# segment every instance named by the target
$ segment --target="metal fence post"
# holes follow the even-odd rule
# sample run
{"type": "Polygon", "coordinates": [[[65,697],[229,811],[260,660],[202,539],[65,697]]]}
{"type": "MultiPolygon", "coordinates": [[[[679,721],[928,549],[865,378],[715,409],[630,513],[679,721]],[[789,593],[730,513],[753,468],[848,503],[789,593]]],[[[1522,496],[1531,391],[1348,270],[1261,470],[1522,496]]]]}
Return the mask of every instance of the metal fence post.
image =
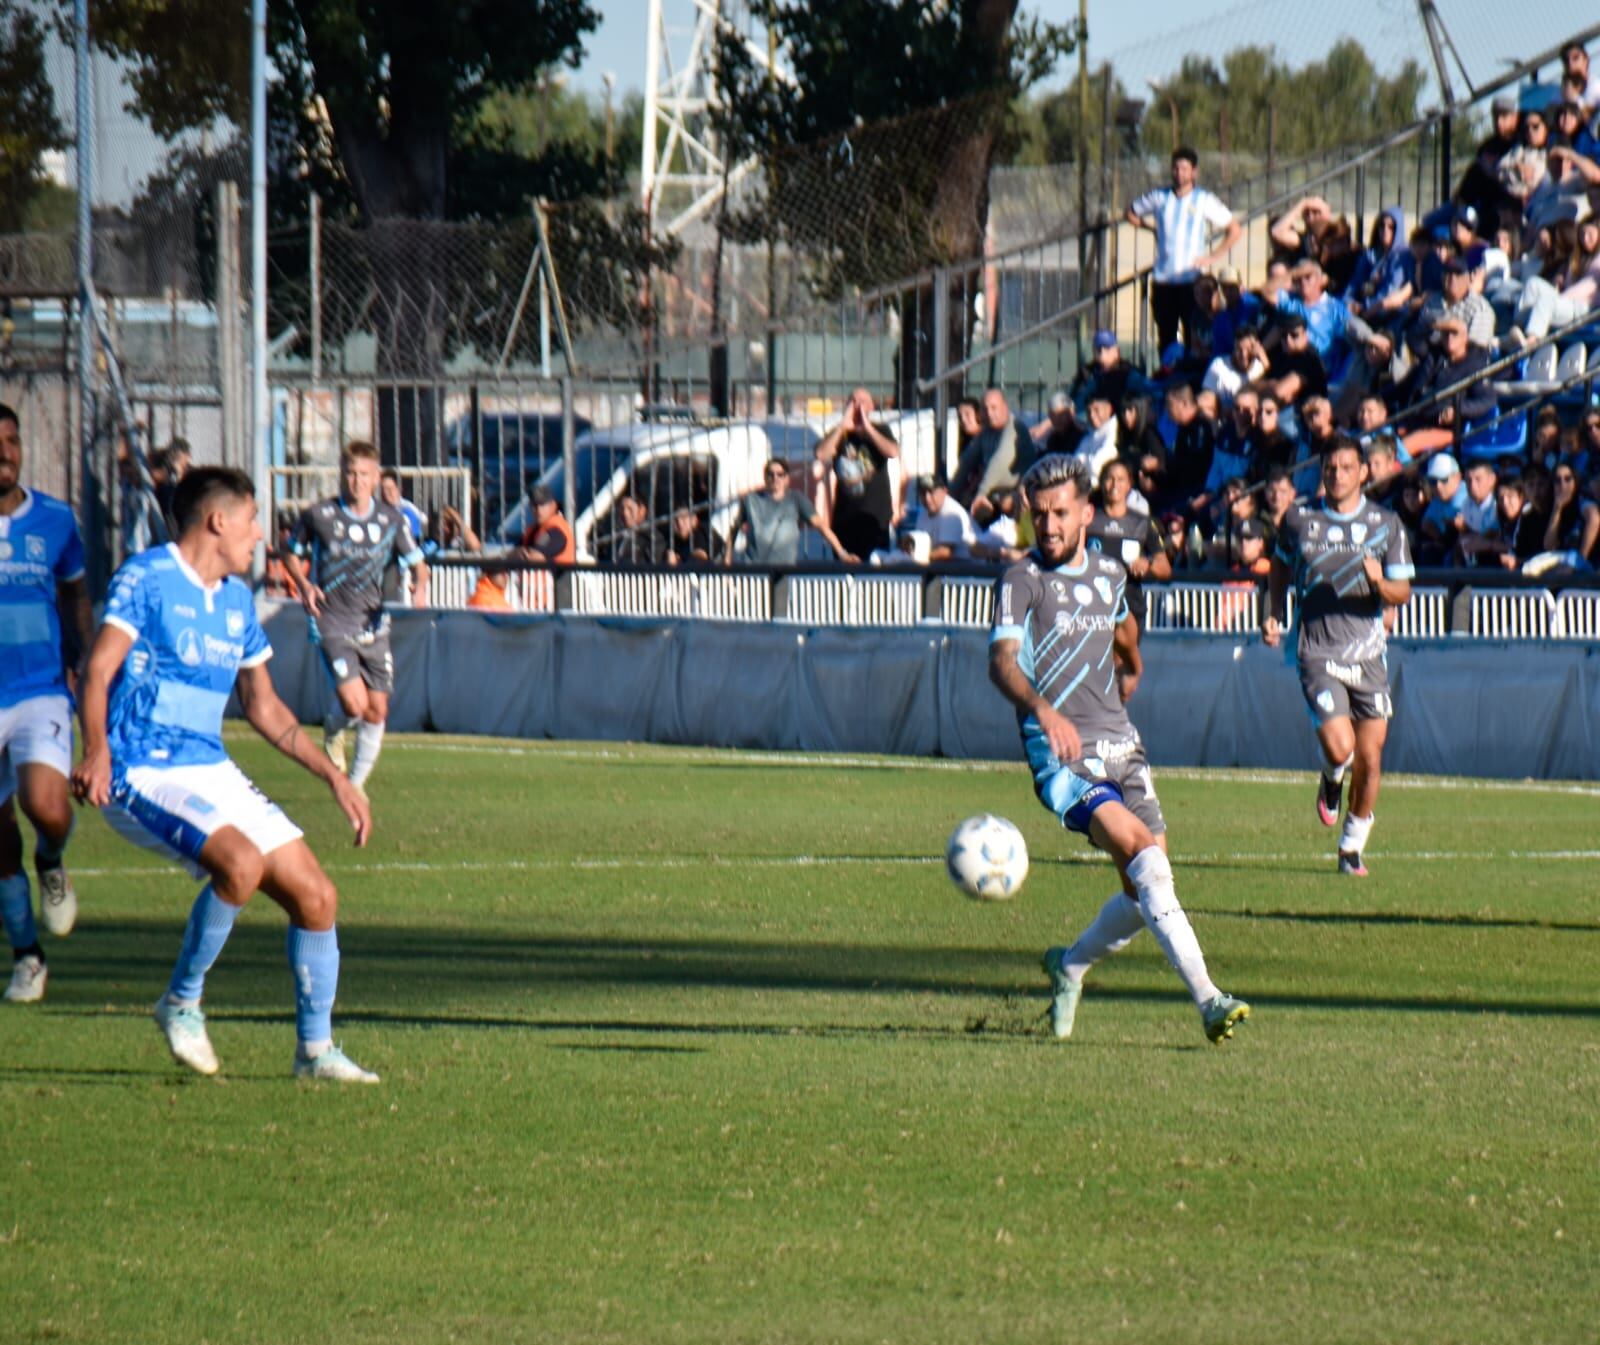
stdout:
{"type": "Polygon", "coordinates": [[[563,374],[560,381],[561,397],[563,481],[563,496],[562,507],[570,528],[576,526],[576,462],[575,443],[576,433],[573,379],[569,370],[563,374]]]}
{"type": "Polygon", "coordinates": [[[945,373],[950,364],[949,336],[950,322],[950,273],[946,267],[935,267],[933,283],[933,369],[935,380],[935,443],[939,463],[948,471],[944,439],[949,410],[949,388],[945,373]]]}

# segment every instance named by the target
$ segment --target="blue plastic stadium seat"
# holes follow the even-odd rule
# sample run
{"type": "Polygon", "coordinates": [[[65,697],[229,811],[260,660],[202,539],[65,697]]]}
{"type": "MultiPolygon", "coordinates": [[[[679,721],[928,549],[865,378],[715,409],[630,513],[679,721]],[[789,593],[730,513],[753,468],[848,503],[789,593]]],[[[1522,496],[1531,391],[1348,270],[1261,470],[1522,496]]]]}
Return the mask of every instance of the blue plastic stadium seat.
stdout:
{"type": "Polygon", "coordinates": [[[1528,412],[1526,408],[1506,416],[1498,425],[1488,428],[1493,416],[1474,422],[1467,423],[1460,448],[1462,459],[1477,458],[1499,459],[1522,456],[1526,451],[1529,425],[1528,412]]]}

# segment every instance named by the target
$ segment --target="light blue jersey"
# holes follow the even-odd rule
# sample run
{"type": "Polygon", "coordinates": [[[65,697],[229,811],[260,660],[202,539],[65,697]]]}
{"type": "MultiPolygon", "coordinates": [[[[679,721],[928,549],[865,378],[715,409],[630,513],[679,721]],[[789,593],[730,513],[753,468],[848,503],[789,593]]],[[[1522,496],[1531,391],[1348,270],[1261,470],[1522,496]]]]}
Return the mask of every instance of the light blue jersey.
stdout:
{"type": "Polygon", "coordinates": [[[199,765],[227,760],[221,736],[223,714],[240,668],[257,666],[271,657],[271,647],[257,617],[249,586],[232,576],[208,588],[182,558],[175,543],[146,551],[126,561],[114,577],[103,620],[133,637],[134,642],[110,690],[108,734],[115,771],[141,766],[199,765]]]}
{"type": "Polygon", "coordinates": [[[0,708],[41,695],[67,695],[56,584],[81,579],[85,571],[83,546],[70,507],[56,498],[26,489],[22,506],[14,513],[0,516],[0,708]]]}

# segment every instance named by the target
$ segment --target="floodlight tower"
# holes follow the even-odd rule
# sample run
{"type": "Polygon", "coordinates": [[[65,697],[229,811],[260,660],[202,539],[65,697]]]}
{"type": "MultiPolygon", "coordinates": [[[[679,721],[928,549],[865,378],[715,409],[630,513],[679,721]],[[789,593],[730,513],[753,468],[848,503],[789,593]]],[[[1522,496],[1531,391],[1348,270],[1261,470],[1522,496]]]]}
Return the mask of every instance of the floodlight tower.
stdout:
{"type": "Polygon", "coordinates": [[[758,166],[754,158],[735,164],[726,163],[710,114],[716,103],[716,50],[719,34],[741,43],[756,66],[784,84],[793,84],[764,22],[768,0],[687,0],[694,17],[686,45],[674,53],[665,15],[666,0],[649,0],[640,188],[642,205],[657,236],[676,236],[717,207],[725,188],[732,188],[758,166]]]}

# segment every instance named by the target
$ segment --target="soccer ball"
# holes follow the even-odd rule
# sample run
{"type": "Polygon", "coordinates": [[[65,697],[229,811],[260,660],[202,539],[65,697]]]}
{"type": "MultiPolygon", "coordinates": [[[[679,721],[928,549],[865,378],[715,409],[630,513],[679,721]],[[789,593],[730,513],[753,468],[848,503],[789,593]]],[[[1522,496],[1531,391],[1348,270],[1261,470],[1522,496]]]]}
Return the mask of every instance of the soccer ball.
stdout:
{"type": "Polygon", "coordinates": [[[957,826],[949,840],[946,853],[947,871],[952,881],[969,897],[985,901],[1005,900],[1015,896],[1025,880],[1029,865],[1026,842],[1018,828],[1008,820],[991,814],[983,814],[967,818],[957,826]]]}

